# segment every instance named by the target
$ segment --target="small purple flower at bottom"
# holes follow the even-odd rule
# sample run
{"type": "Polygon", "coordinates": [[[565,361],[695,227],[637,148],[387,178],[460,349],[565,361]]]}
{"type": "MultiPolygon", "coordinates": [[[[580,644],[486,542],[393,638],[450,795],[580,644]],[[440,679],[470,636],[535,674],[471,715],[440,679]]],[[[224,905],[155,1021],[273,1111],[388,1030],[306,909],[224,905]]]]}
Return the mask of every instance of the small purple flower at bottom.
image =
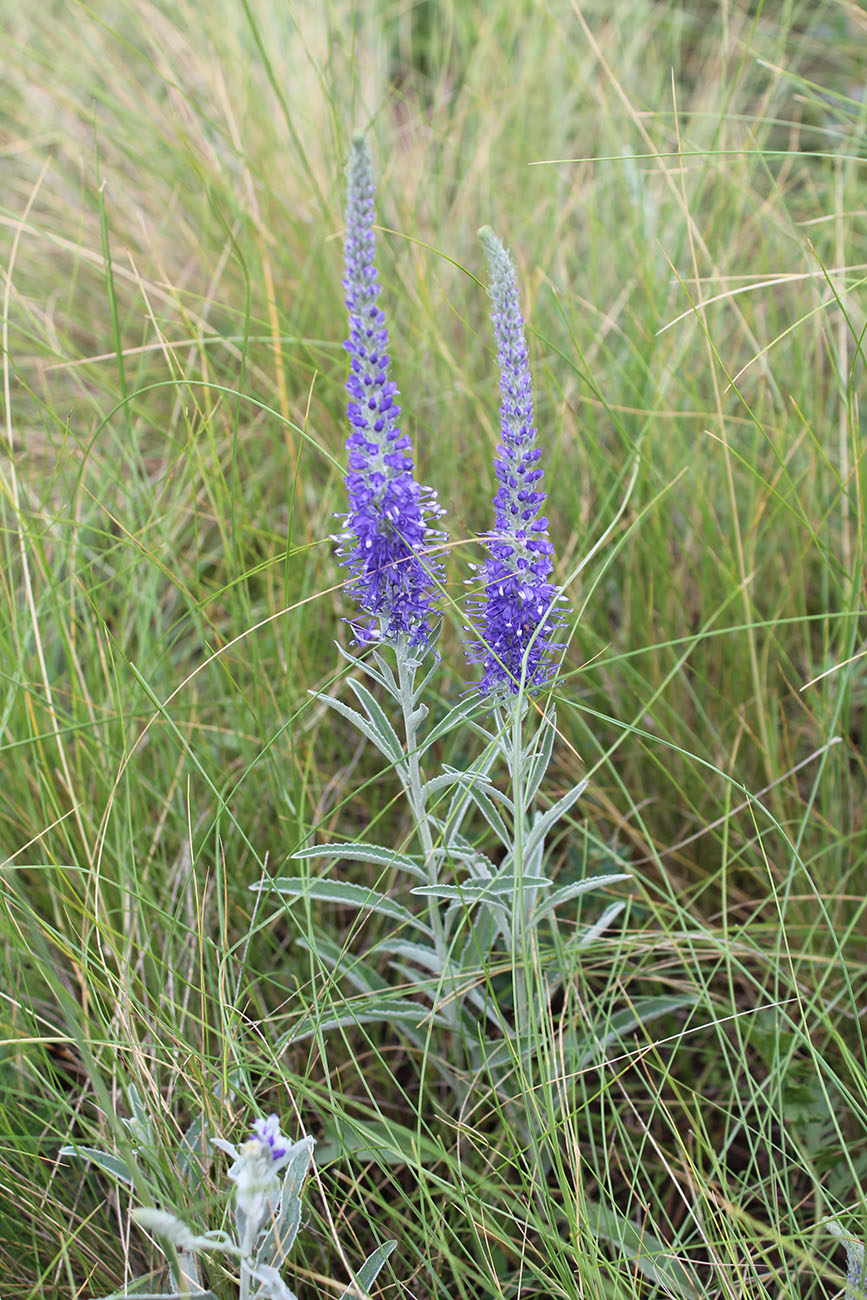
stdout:
{"type": "Polygon", "coordinates": [[[279,1119],[276,1114],[272,1114],[266,1119],[257,1119],[254,1123],[251,1135],[251,1140],[256,1140],[266,1145],[270,1150],[271,1156],[274,1161],[280,1161],[285,1157],[289,1149],[285,1139],[280,1131],[279,1119]]]}
{"type": "Polygon", "coordinates": [[[502,698],[519,693],[522,681],[528,693],[549,685],[557,667],[556,653],[563,647],[554,639],[564,623],[559,589],[551,582],[553,548],[548,537],[548,519],[539,513],[546,497],[540,486],[543,474],[533,421],[531,380],[515,271],[506,249],[488,226],[478,233],[488,258],[493,321],[498,349],[501,397],[501,440],[495,464],[499,488],[494,499],[495,527],[486,537],[488,558],[474,570],[482,575],[483,597],[468,602],[480,625],[476,639],[470,643],[468,662],[483,664],[484,672],[476,687],[481,695],[502,698]]]}
{"type": "Polygon", "coordinates": [[[410,441],[398,427],[397,387],[389,378],[388,336],[384,314],[377,304],[380,292],[375,263],[373,170],[367,145],[362,135],[353,136],[348,172],[344,286],[349,317],[349,339],[344,343],[350,358],[347,449],[348,471],[345,480],[351,509],[340,517],[344,526],[334,539],[339,543],[338,556],[351,573],[348,587],[368,617],[349,621],[359,642],[406,638],[411,646],[427,645],[432,635],[430,619],[442,575],[441,563],[432,557],[431,548],[444,540],[444,534],[430,525],[443,514],[433,490],[416,483],[410,441]]]}
{"type": "Polygon", "coordinates": [[[312,1153],[313,1141],[307,1137],[291,1146],[281,1132],[278,1117],[273,1114],[266,1119],[258,1119],[254,1122],[250,1136],[239,1148],[220,1138],[212,1139],[213,1144],[232,1158],[233,1163],[227,1174],[235,1185],[236,1201],[254,1236],[267,1214],[272,1200],[280,1194],[280,1180],[278,1176],[300,1151],[306,1151],[308,1160],[312,1153]]]}
{"type": "Polygon", "coordinates": [[[220,1138],[213,1139],[215,1145],[232,1157],[234,1162],[228,1173],[235,1186],[238,1205],[248,1217],[262,1214],[269,1198],[279,1190],[278,1175],[287,1163],[292,1151],[281,1133],[277,1115],[272,1115],[255,1121],[249,1138],[238,1148],[220,1138]]]}

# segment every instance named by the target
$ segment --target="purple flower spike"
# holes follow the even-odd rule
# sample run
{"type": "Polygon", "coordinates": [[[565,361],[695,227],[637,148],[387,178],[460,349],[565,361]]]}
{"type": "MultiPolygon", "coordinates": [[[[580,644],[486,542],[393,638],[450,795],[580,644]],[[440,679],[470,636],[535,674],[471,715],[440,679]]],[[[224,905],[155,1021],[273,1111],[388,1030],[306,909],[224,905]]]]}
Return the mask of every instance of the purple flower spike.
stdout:
{"type": "Polygon", "coordinates": [[[553,568],[547,518],[539,514],[546,497],[541,488],[542,471],[533,418],[531,380],[515,271],[509,255],[489,226],[478,232],[488,258],[493,321],[498,349],[501,396],[501,439],[495,464],[499,488],[495,497],[495,529],[486,536],[488,555],[483,565],[474,567],[483,577],[484,597],[469,602],[481,625],[480,634],[470,645],[468,661],[483,664],[484,674],[477,686],[480,695],[504,698],[518,693],[523,679],[526,692],[536,691],[549,683],[556,669],[555,653],[562,648],[554,639],[563,622],[558,589],[549,581],[553,568]]]}
{"type": "Polygon", "coordinates": [[[396,385],[389,378],[388,337],[384,314],[377,304],[380,291],[375,264],[373,171],[368,147],[362,135],[353,136],[348,172],[344,286],[349,317],[349,339],[344,343],[350,358],[347,453],[349,470],[345,478],[350,508],[337,537],[339,558],[351,573],[348,587],[368,617],[350,622],[358,642],[406,640],[412,646],[427,645],[432,635],[430,618],[438,584],[442,581],[442,566],[428,553],[446,535],[429,524],[443,514],[433,490],[416,483],[409,438],[400,432],[396,385]]]}

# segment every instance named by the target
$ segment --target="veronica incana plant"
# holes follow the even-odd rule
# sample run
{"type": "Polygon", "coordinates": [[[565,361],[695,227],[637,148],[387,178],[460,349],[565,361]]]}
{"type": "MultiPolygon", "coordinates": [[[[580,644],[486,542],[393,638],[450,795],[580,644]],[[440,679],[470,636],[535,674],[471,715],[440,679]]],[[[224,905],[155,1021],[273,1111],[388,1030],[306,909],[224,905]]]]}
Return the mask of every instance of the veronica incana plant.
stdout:
{"type": "MultiPolygon", "coordinates": [[[[363,652],[340,651],[352,669],[346,680],[357,708],[325,692],[316,697],[354,726],[382,755],[399,780],[411,810],[412,838],[399,843],[325,843],[299,848],[292,856],[300,862],[327,861],[326,874],[278,877],[253,888],[278,891],[287,900],[308,897],[376,913],[393,928],[363,957],[353,957],[346,976],[361,996],[324,1024],[313,1017],[294,1026],[293,1039],[333,1026],[386,1020],[412,1039],[443,1028],[453,1033],[469,1060],[507,1059],[520,1029],[479,977],[493,953],[515,955],[531,929],[554,922],[558,907],[589,891],[625,878],[622,874],[585,879],[557,888],[545,869],[545,839],[581,794],[582,784],[542,811],[534,808],[552,753],[555,725],[550,710],[525,737],[522,718],[527,694],[550,683],[555,667],[558,594],[551,583],[552,549],[542,515],[541,454],[533,424],[529,371],[514,270],[500,243],[486,231],[503,400],[494,529],[488,536],[473,658],[483,663],[483,680],[428,729],[425,692],[437,668],[435,599],[443,578],[435,550],[443,537],[433,526],[440,513],[433,491],[416,485],[408,440],[399,431],[375,255],[372,165],[366,143],[357,135],[352,142],[348,172],[344,284],[349,321],[349,389],[346,487],[350,505],[338,538],[340,559],[351,570],[348,588],[361,610],[350,622],[363,652]],[[434,761],[435,746],[460,727],[475,737],[477,757],[461,769],[434,761]],[[396,873],[410,889],[369,887],[345,879],[351,861],[379,867],[381,884],[396,873]],[[405,986],[397,991],[379,969],[384,958],[405,986]],[[509,784],[502,790],[494,776],[505,761],[509,784]]],[[[346,965],[345,951],[321,935],[314,940],[319,958],[334,968],[346,965]]],[[[625,906],[616,901],[575,941],[589,943],[625,906]]]]}
{"type": "MultiPolygon", "coordinates": [[[[154,1205],[135,1207],[130,1214],[140,1228],[154,1237],[167,1258],[168,1291],[153,1292],[153,1275],[139,1278],[104,1300],[124,1300],[135,1295],[140,1300],[171,1300],[180,1296],[216,1300],[214,1292],[203,1288],[199,1257],[216,1254],[237,1265],[238,1300],[298,1300],[281,1275],[302,1223],[302,1189],[313,1162],[314,1140],[307,1137],[293,1143],[282,1134],[277,1115],[255,1120],[246,1140],[238,1147],[221,1138],[208,1138],[199,1120],[184,1135],[175,1158],[176,1168],[191,1201],[185,1218],[154,1205]],[[221,1151],[233,1160],[227,1174],[234,1190],[232,1210],[234,1233],[223,1229],[199,1230],[187,1221],[209,1208],[204,1192],[209,1148],[221,1151]]],[[[157,1148],[148,1115],[136,1088],[127,1089],[133,1117],[122,1121],[131,1137],[127,1161],[99,1149],[69,1145],[59,1154],[88,1159],[115,1180],[142,1195],[153,1195],[164,1158],[157,1148]]],[[[356,1300],[367,1293],[397,1243],[389,1240],[376,1249],[359,1268],[353,1284],[343,1292],[340,1300],[356,1300]]]]}

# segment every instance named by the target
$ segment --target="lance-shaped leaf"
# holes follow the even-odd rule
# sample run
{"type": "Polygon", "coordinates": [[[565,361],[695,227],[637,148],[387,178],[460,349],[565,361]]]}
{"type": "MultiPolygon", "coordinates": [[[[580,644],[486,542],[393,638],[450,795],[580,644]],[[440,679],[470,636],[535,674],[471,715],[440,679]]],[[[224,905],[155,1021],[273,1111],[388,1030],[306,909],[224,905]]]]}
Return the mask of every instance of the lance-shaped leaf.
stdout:
{"type": "Polygon", "coordinates": [[[365,1300],[378,1274],[397,1245],[396,1240],[391,1240],[378,1247],[364,1262],[357,1272],[354,1284],[341,1294],[340,1300],[365,1300]]]}
{"type": "Polygon", "coordinates": [[[467,787],[479,781],[489,782],[488,777],[447,767],[444,772],[432,778],[422,785],[422,795],[428,800],[432,795],[444,790],[451,789],[458,784],[467,787]]]}
{"type": "MultiPolygon", "coordinates": [[[[326,965],[334,971],[335,978],[344,979],[368,999],[368,1005],[375,1007],[388,998],[392,984],[363,959],[322,935],[316,935],[312,942],[299,935],[296,942],[302,947],[314,953],[326,965]]],[[[411,1042],[421,1045],[422,1037],[416,1033],[412,1023],[417,1019],[417,1012],[425,1010],[416,1003],[410,1002],[412,1010],[409,1016],[402,1019],[402,1033],[411,1042]]],[[[324,1028],[328,1029],[357,1022],[355,1017],[349,1015],[344,1019],[332,1017],[324,1028]]],[[[279,1040],[280,1047],[294,1039],[296,1033],[290,1032],[279,1040]]],[[[353,1002],[346,1005],[361,1007],[363,1002],[353,1002]]],[[[314,1017],[309,1017],[307,1023],[315,1025],[314,1017]]],[[[374,1021],[380,1018],[378,1014],[367,1018],[374,1021]]],[[[301,1036],[308,1037],[310,1032],[304,1031],[301,1036]]]]}
{"type": "Polygon", "coordinates": [[[128,1166],[121,1160],[115,1156],[97,1149],[84,1146],[66,1145],[60,1149],[60,1156],[72,1156],[91,1161],[112,1177],[133,1186],[133,1176],[128,1166]]]}
{"type": "Polygon", "coordinates": [[[213,1230],[203,1234],[196,1234],[181,1220],[173,1214],[151,1207],[136,1207],[131,1212],[131,1216],[141,1227],[176,1246],[180,1250],[194,1252],[220,1251],[241,1258],[243,1253],[226,1233],[220,1230],[213,1230]]]}
{"type": "MultiPolygon", "coordinates": [[[[511,843],[511,836],[494,802],[494,798],[505,805],[510,812],[514,811],[512,801],[493,786],[485,774],[480,774],[476,780],[467,782],[464,787],[468,797],[477,807],[502,843],[507,844],[511,843]],[[486,788],[481,788],[483,780],[486,788]]],[[[456,770],[446,767],[445,771],[457,775],[456,770]]]]}
{"type": "Polygon", "coordinates": [[[311,860],[325,858],[371,863],[387,868],[397,868],[425,881],[428,877],[422,866],[411,857],[385,846],[349,843],[329,843],[322,845],[317,845],[297,850],[291,856],[293,860],[311,860]]]}
{"type": "Polygon", "coordinates": [[[343,1154],[353,1161],[372,1161],[392,1165],[409,1165],[417,1168],[421,1163],[430,1168],[440,1163],[446,1155],[443,1143],[427,1131],[425,1127],[407,1127],[394,1119],[367,1120],[347,1115],[325,1123],[324,1139],[320,1145],[324,1161],[331,1162],[343,1154]]]}
{"type": "Polygon", "coordinates": [[[587,780],[581,782],[568,792],[549,809],[542,813],[537,813],[527,836],[523,847],[524,855],[528,858],[542,846],[549,831],[572,807],[586,790],[587,780]]]}
{"type": "Polygon", "coordinates": [[[500,868],[494,864],[491,860],[478,850],[469,845],[460,837],[456,842],[449,844],[446,856],[447,860],[462,864],[466,867],[472,877],[480,879],[490,879],[496,877],[500,868]]]}
{"type": "MultiPolygon", "coordinates": [[[[470,790],[471,783],[461,783],[453,794],[447,814],[442,823],[442,837],[446,845],[461,841],[461,826],[468,811],[473,805],[470,790]]],[[[493,766],[498,756],[497,747],[491,742],[475,765],[469,769],[469,774],[476,776],[484,783],[489,783],[488,773],[493,766]]]]}
{"type": "Polygon", "coordinates": [[[296,1296],[282,1279],[277,1269],[266,1265],[257,1266],[250,1273],[251,1278],[258,1284],[258,1289],[255,1293],[253,1300],[298,1300],[296,1296]]]}
{"type": "Polygon", "coordinates": [[[171,1279],[172,1291],[155,1291],[153,1287],[166,1279],[166,1269],[161,1269],[132,1279],[125,1287],[106,1296],[99,1297],[98,1300],[177,1300],[178,1295],[187,1295],[195,1300],[217,1300],[215,1293],[209,1290],[204,1290],[194,1285],[189,1285],[185,1293],[181,1291],[175,1278],[171,1279]]]}
{"type": "Polygon", "coordinates": [[[386,993],[391,985],[375,969],[354,953],[323,935],[315,934],[310,941],[300,934],[296,940],[299,946],[312,952],[340,978],[344,978],[362,994],[375,994],[386,993]]]}
{"type": "Polygon", "coordinates": [[[415,962],[423,968],[439,975],[442,969],[443,961],[441,956],[434,947],[411,942],[399,938],[391,939],[386,938],[375,945],[371,951],[372,956],[383,951],[391,956],[415,962]]]}
{"type": "Polygon", "coordinates": [[[332,696],[319,692],[309,692],[313,697],[321,701],[351,722],[359,732],[372,742],[379,751],[395,766],[400,766],[404,756],[399,744],[396,749],[393,742],[386,732],[381,731],[372,721],[361,713],[332,696]]]}
{"type": "Polygon", "coordinates": [[[444,885],[420,886],[412,889],[412,894],[427,897],[457,901],[474,902],[495,898],[500,899],[537,888],[550,887],[551,881],[545,876],[527,876],[517,877],[511,874],[490,880],[468,880],[457,886],[444,885]]]}
{"type": "MultiPolygon", "coordinates": [[[[547,897],[534,912],[534,919],[539,922],[566,902],[599,888],[603,888],[613,883],[631,879],[628,873],[592,876],[558,889],[547,897]]],[[[624,904],[617,904],[618,911],[624,904]]]]}
{"type": "Polygon", "coordinates": [[[534,800],[550,763],[556,729],[556,715],[552,709],[546,721],[542,722],[526,763],[524,779],[524,796],[525,806],[529,808],[534,800]]]}
{"type": "Polygon", "coordinates": [[[377,664],[377,668],[373,667],[368,659],[360,659],[353,655],[344,647],[335,642],[337,649],[341,656],[354,666],[373,680],[395,698],[397,698],[398,688],[392,670],[385,660],[375,652],[373,656],[377,664]]]}
{"type": "MultiPolygon", "coordinates": [[[[502,930],[502,908],[481,908],[474,912],[467,925],[467,937],[460,954],[459,963],[462,972],[469,973],[475,971],[482,975],[491,952],[502,930]]],[[[506,936],[508,942],[508,930],[506,936]]]]}
{"type": "Polygon", "coordinates": [[[313,1155],[314,1140],[308,1137],[295,1144],[291,1150],[281,1186],[279,1209],[272,1222],[266,1226],[266,1231],[256,1256],[256,1268],[280,1266],[284,1263],[295,1240],[301,1223],[302,1207],[300,1196],[313,1155]]]}
{"type": "Polygon", "coordinates": [[[356,1003],[344,1003],[344,1010],[336,1014],[306,1016],[278,1042],[278,1047],[304,1040],[319,1032],[325,1033],[337,1028],[354,1028],[365,1024],[394,1023],[411,1026],[430,1025],[446,1026],[446,1020],[424,1005],[407,998],[385,998],[380,1001],[361,1000],[356,1003]]]}
{"type": "Polygon", "coordinates": [[[625,909],[627,903],[620,901],[612,904],[602,912],[596,921],[568,941],[569,947],[576,950],[582,949],[589,946],[594,942],[612,925],[614,921],[625,909]]]}
{"type": "MultiPolygon", "coordinates": [[[[581,1068],[600,1056],[611,1045],[622,1042],[628,1033],[665,1014],[695,1006],[699,999],[694,995],[663,995],[639,999],[630,1007],[614,1014],[606,1020],[604,1027],[593,1042],[588,1036],[573,1042],[573,1049],[578,1057],[577,1068],[581,1068]]],[[[569,1047],[564,1049],[568,1061],[569,1047]]]]}
{"type": "Polygon", "coordinates": [[[199,1117],[194,1120],[183,1134],[178,1147],[178,1166],[184,1180],[193,1192],[204,1182],[208,1157],[207,1136],[203,1118],[199,1117]]]}
{"type": "Polygon", "coordinates": [[[468,716],[478,708],[478,702],[472,699],[464,698],[450,710],[439,722],[435,724],[422,740],[421,745],[422,752],[426,751],[431,745],[448,734],[466,720],[468,716]]]}
{"type": "Polygon", "coordinates": [[[403,758],[403,748],[397,735],[392,725],[384,711],[370,691],[357,679],[350,677],[347,684],[356,696],[371,723],[383,737],[387,739],[389,746],[393,752],[403,758]]]}
{"type": "MultiPolygon", "coordinates": [[[[399,701],[400,695],[400,689],[391,666],[385,658],[378,650],[374,649],[372,655],[382,676],[386,690],[394,699],[399,701]]],[[[434,668],[437,666],[435,661],[434,668]]]]}
{"type": "Polygon", "coordinates": [[[149,1114],[142,1101],[136,1085],[131,1082],[126,1088],[132,1116],[121,1121],[129,1130],[134,1146],[151,1146],[153,1139],[149,1114]]]}
{"type": "Polygon", "coordinates": [[[314,879],[278,877],[266,882],[258,882],[248,888],[257,892],[275,892],[289,898],[307,898],[334,903],[361,910],[376,912],[397,921],[423,929],[427,929],[412,913],[385,894],[348,882],[327,880],[319,878],[314,879]]]}

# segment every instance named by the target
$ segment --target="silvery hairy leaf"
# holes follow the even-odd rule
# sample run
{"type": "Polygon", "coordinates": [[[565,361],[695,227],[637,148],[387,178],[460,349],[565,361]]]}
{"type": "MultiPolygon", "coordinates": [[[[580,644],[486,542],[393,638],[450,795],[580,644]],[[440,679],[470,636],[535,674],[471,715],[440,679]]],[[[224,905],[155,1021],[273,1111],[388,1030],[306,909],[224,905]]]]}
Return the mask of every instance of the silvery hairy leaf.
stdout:
{"type": "Polygon", "coordinates": [[[315,845],[295,851],[291,856],[293,860],[310,860],[325,858],[372,863],[387,868],[397,868],[420,879],[427,879],[426,873],[421,865],[408,855],[385,846],[349,843],[330,843],[322,845],[315,845]]]}
{"type": "Polygon", "coordinates": [[[383,733],[365,716],[332,696],[319,692],[309,692],[313,697],[320,700],[353,724],[357,730],[373,743],[378,750],[387,758],[390,764],[400,767],[404,758],[403,751],[399,746],[395,749],[393,742],[387,734],[383,733]]]}
{"type": "Polygon", "coordinates": [[[387,938],[377,943],[371,951],[373,954],[384,952],[393,957],[398,957],[415,962],[425,969],[437,974],[442,970],[442,962],[440,956],[433,947],[428,946],[397,938],[393,939],[387,938]]]}
{"type": "Polygon", "coordinates": [[[378,994],[387,992],[390,987],[390,983],[361,957],[324,935],[317,935],[311,940],[300,934],[296,940],[299,946],[312,952],[337,975],[344,978],[360,992],[364,994],[378,994]]]}
{"type": "MultiPolygon", "coordinates": [[[[564,903],[599,888],[604,888],[613,883],[632,879],[628,873],[620,873],[589,877],[556,890],[545,899],[534,912],[534,919],[537,923],[553,912],[564,903]]],[[[617,911],[622,910],[624,903],[614,905],[617,911]]],[[[610,923],[607,920],[603,930],[610,923]]]]}
{"type": "Polygon", "coordinates": [[[503,909],[491,908],[479,908],[467,923],[467,937],[459,957],[459,964],[462,972],[477,970],[481,972],[500,934],[499,914],[503,909]]]}
{"type": "Polygon", "coordinates": [[[556,732],[556,714],[552,708],[546,720],[541,723],[532,747],[525,761],[524,786],[524,794],[525,806],[531,806],[537,794],[549,766],[556,732]]]}
{"type": "Polygon", "coordinates": [[[660,1286],[665,1294],[683,1300],[699,1300],[703,1294],[697,1283],[697,1279],[677,1257],[676,1252],[658,1238],[643,1225],[638,1226],[618,1210],[590,1201],[584,1211],[585,1221],[593,1233],[614,1245],[646,1277],[660,1286]]]}
{"type": "Polygon", "coordinates": [[[137,1147],[149,1147],[152,1143],[152,1132],[149,1114],[142,1102],[137,1089],[134,1083],[130,1083],[127,1088],[127,1094],[132,1114],[131,1118],[124,1118],[120,1121],[127,1127],[133,1145],[137,1147]]]}
{"type": "Polygon", "coordinates": [[[573,949],[582,949],[592,944],[597,939],[612,925],[614,921],[626,908],[626,902],[620,901],[612,904],[601,913],[597,920],[576,935],[568,939],[568,946],[573,949]]]}
{"type": "MultiPolygon", "coordinates": [[[[511,836],[494,802],[496,800],[506,806],[510,812],[514,811],[512,801],[489,782],[485,775],[473,780],[464,780],[461,785],[467,796],[477,807],[502,843],[508,845],[511,841],[511,836]],[[486,783],[482,789],[482,781],[486,783]]],[[[456,770],[445,767],[446,772],[458,776],[456,770]]]]}
{"type": "Polygon", "coordinates": [[[429,1007],[408,998],[391,998],[385,997],[380,1000],[360,999],[354,1004],[350,1002],[345,1004],[345,1009],[341,1014],[321,1016],[304,1016],[297,1025],[279,1040],[278,1046],[304,1040],[319,1032],[327,1032],[335,1028],[353,1028],[363,1024],[378,1023],[418,1026],[435,1024],[444,1027],[447,1022],[429,1007]]]}
{"type": "Polygon", "coordinates": [[[300,1226],[302,1211],[300,1195],[313,1155],[314,1140],[308,1137],[295,1144],[291,1149],[280,1191],[279,1205],[272,1221],[266,1224],[265,1231],[256,1255],[256,1268],[277,1266],[284,1263],[295,1240],[300,1226]]]}
{"type": "Polygon", "coordinates": [[[386,692],[394,697],[397,693],[397,685],[392,670],[382,656],[375,651],[373,657],[377,665],[376,669],[372,666],[369,660],[356,657],[339,643],[335,643],[339,654],[358,669],[380,685],[386,692]]]}
{"type": "Polygon", "coordinates": [[[484,900],[506,898],[539,888],[550,887],[551,883],[547,877],[536,875],[525,875],[520,877],[511,874],[488,880],[467,880],[456,886],[452,885],[418,886],[412,889],[411,894],[427,897],[473,903],[484,900]]]}
{"type": "MultiPolygon", "coordinates": [[[[415,704],[423,695],[426,688],[440,667],[440,657],[434,653],[431,657],[431,665],[419,681],[414,686],[411,703],[415,704]]],[[[439,639],[440,628],[438,627],[428,643],[428,649],[432,651],[439,639]]],[[[420,667],[424,660],[418,660],[416,667],[420,667]]],[[[399,698],[399,689],[395,694],[395,699],[399,698]]],[[[378,657],[378,652],[373,653],[378,657]]]]}
{"type": "Polygon", "coordinates": [[[573,1055],[574,1064],[571,1068],[581,1068],[600,1057],[607,1048],[619,1043],[626,1047],[624,1038],[634,1030],[665,1014],[696,1006],[699,1000],[696,995],[660,995],[636,1000],[632,1006],[608,1017],[593,1036],[568,1034],[564,1037],[562,1050],[567,1063],[573,1055]]]}
{"type": "Polygon", "coordinates": [[[275,892],[290,898],[307,898],[335,903],[356,909],[373,911],[415,928],[428,929],[412,913],[388,896],[366,887],[342,881],[334,881],[321,878],[308,879],[302,878],[277,877],[248,887],[253,891],[266,893],[275,892]]]}
{"type": "Polygon", "coordinates": [[[536,813],[524,844],[524,853],[529,856],[543,843],[549,830],[579,799],[586,789],[588,781],[584,780],[577,785],[560,799],[549,809],[542,813],[536,813]]]}
{"type": "Polygon", "coordinates": [[[460,963],[446,962],[444,977],[442,959],[435,950],[415,944],[396,941],[392,943],[385,941],[374,950],[390,951],[393,955],[390,967],[405,979],[408,985],[421,994],[430,998],[436,1004],[446,985],[457,994],[459,1001],[465,1000],[485,1015],[490,1013],[484,990],[478,987],[475,975],[468,978],[464,973],[460,963]],[[405,963],[406,959],[412,961],[435,976],[442,976],[442,980],[419,982],[419,972],[405,963]]]}
{"type": "Polygon", "coordinates": [[[346,682],[356,696],[371,724],[388,743],[390,749],[397,755],[403,758],[403,748],[397,735],[392,725],[384,711],[370,691],[355,678],[349,677],[346,682]]]}
{"type": "Polygon", "coordinates": [[[165,1268],[156,1272],[150,1273],[133,1280],[124,1288],[116,1291],[107,1296],[99,1297],[98,1300],[177,1300],[178,1296],[190,1297],[196,1300],[217,1300],[215,1293],[190,1283],[185,1292],[181,1290],[176,1279],[172,1278],[172,1291],[155,1291],[151,1289],[152,1285],[165,1278],[165,1268]]]}
{"type": "Polygon", "coordinates": [[[472,877],[478,879],[489,879],[495,877],[499,869],[492,860],[475,848],[471,846],[460,836],[448,844],[447,855],[448,859],[464,865],[472,877]]]}
{"type": "Polygon", "coordinates": [[[177,1158],[179,1171],[190,1190],[194,1192],[203,1184],[206,1172],[207,1156],[207,1137],[203,1117],[197,1117],[188,1127],[184,1133],[178,1146],[177,1158]]]}
{"type": "Polygon", "coordinates": [[[262,1265],[249,1270],[251,1279],[258,1283],[258,1290],[253,1293],[253,1300],[297,1300],[296,1296],[284,1282],[275,1268],[262,1265]]]}
{"type": "Polygon", "coordinates": [[[381,674],[380,682],[391,696],[397,700],[399,697],[399,688],[390,664],[378,650],[374,649],[372,656],[381,674]]]}
{"type": "Polygon", "coordinates": [[[382,1244],[367,1258],[357,1272],[354,1284],[341,1294],[340,1300],[366,1300],[367,1295],[381,1269],[397,1245],[397,1241],[393,1240],[382,1244]]]}
{"type": "Polygon", "coordinates": [[[90,1160],[111,1176],[131,1186],[133,1185],[133,1175],[125,1162],[110,1154],[97,1149],[84,1146],[72,1145],[66,1145],[58,1152],[62,1156],[72,1156],[82,1159],[90,1160]]]}
{"type": "Polygon", "coordinates": [[[426,801],[432,795],[446,789],[450,789],[457,785],[468,786],[480,780],[489,781],[489,777],[476,775],[452,768],[446,767],[444,772],[424,782],[421,788],[426,801]]]}
{"type": "Polygon", "coordinates": [[[448,734],[478,708],[477,701],[466,698],[455,705],[449,711],[439,722],[434,725],[424,738],[421,747],[423,753],[431,745],[448,734]]]}
{"type": "MultiPolygon", "coordinates": [[[[466,814],[473,805],[470,788],[474,782],[461,782],[454,793],[445,817],[441,822],[442,838],[445,845],[449,846],[461,839],[461,828],[466,814]]],[[[488,775],[497,758],[497,749],[491,744],[478,761],[468,769],[468,775],[478,778],[488,786],[490,779],[488,775]]]]}
{"type": "MultiPolygon", "coordinates": [[[[361,993],[371,998],[374,1004],[380,999],[388,997],[392,984],[363,959],[325,936],[319,934],[312,943],[300,935],[296,941],[300,946],[312,952],[339,977],[344,979],[361,993]]],[[[401,1020],[401,1032],[408,1041],[419,1044],[422,1040],[413,1027],[415,1016],[414,1011],[401,1020]]],[[[347,1016],[344,1023],[338,1018],[320,1026],[323,1030],[338,1027],[343,1023],[350,1025],[354,1023],[353,1017],[347,1016]]],[[[278,1040],[279,1047],[293,1040],[295,1034],[291,1032],[278,1040]]],[[[312,1017],[303,1022],[307,1027],[301,1037],[307,1037],[314,1022],[312,1017]]],[[[418,1004],[412,1003],[414,1010],[420,1010],[418,1004]]]]}
{"type": "Polygon", "coordinates": [[[205,1234],[196,1234],[181,1220],[171,1213],[151,1207],[136,1207],[131,1212],[131,1217],[143,1228],[182,1250],[194,1252],[219,1251],[240,1257],[242,1252],[226,1233],[219,1230],[214,1230],[205,1234]]]}

